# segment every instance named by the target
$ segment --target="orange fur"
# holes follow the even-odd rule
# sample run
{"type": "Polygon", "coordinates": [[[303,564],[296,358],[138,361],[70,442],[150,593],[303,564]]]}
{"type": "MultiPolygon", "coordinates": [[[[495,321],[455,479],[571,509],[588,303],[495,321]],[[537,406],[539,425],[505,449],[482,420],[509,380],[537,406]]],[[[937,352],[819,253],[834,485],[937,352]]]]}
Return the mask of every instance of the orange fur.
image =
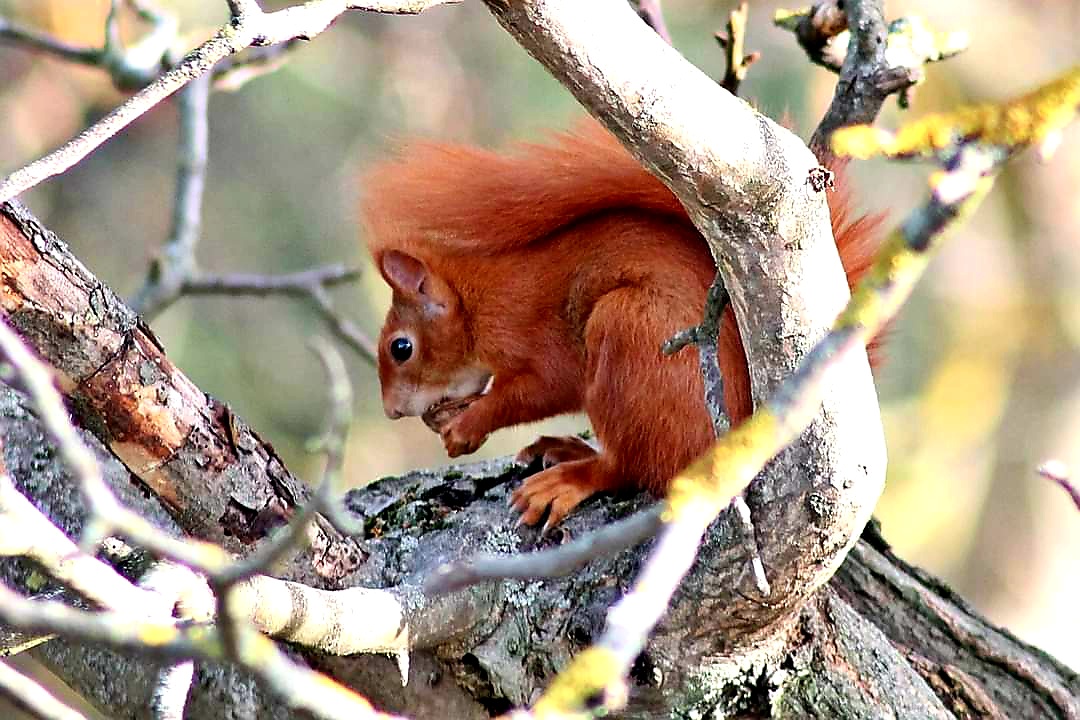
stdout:
{"type": "MultiPolygon", "coordinates": [[[[451,457],[476,450],[493,430],[582,409],[588,414],[602,449],[597,454],[568,439],[545,438],[521,452],[523,459],[544,458],[545,470],[527,480],[512,496],[526,523],[534,524],[548,511],[548,525],[556,523],[585,497],[599,491],[635,487],[663,495],[671,477],[713,442],[696,355],[690,349],[665,358],[658,349],[674,332],[698,323],[715,268],[707,246],[672,193],[595,122],[548,145],[521,145],[507,155],[469,147],[428,143],[415,145],[368,173],[363,211],[368,245],[377,267],[395,292],[379,342],[379,374],[388,416],[418,415],[451,399],[465,408],[435,423],[451,457]],[[394,341],[410,344],[412,354],[402,363],[389,350],[394,341]]],[[[834,236],[851,284],[866,270],[876,247],[880,217],[849,218],[849,199],[843,185],[830,199],[834,236]]],[[[718,341],[726,410],[734,423],[752,413],[749,372],[731,308],[725,310],[718,341]]]]}

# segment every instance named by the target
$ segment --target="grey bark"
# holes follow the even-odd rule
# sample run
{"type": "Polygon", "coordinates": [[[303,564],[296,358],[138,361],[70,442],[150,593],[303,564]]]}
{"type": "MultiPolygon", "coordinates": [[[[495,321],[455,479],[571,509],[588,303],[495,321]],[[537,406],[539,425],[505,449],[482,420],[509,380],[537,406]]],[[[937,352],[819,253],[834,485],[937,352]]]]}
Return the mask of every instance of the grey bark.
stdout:
{"type": "MultiPolygon", "coordinates": [[[[801,140],[716,84],[659,37],[621,0],[540,0],[519,4],[486,0],[498,22],[678,197],[710,248],[730,297],[746,350],[755,404],[765,402],[829,328],[849,297],[829,227],[824,193],[814,193],[805,180],[819,162],[801,140]]],[[[738,544],[714,546],[709,561],[712,573],[693,589],[725,610],[731,651],[744,639],[748,649],[782,617],[798,611],[807,596],[828,580],[868,519],[883,486],[886,457],[880,419],[866,357],[853,354],[825,382],[821,409],[799,438],[768,464],[745,495],[756,528],[755,539],[773,589],[765,604],[749,586],[738,544]]]]}
{"type": "MultiPolygon", "coordinates": [[[[1071,671],[981,620],[948,593],[889,555],[881,544],[858,544],[839,575],[821,591],[869,516],[883,479],[884,453],[868,368],[858,357],[834,377],[820,415],[797,442],[771,463],[746,496],[774,594],[762,599],[755,589],[739,524],[726,513],[712,526],[695,567],[632,673],[631,703],[624,718],[785,717],[1078,717],[1078,678],[1071,671]]],[[[800,141],[722,90],[688,64],[615,0],[545,0],[508,4],[488,0],[499,21],[610,127],[645,164],[673,188],[710,244],[731,295],[748,350],[755,400],[765,399],[827,328],[844,301],[843,278],[827,230],[823,199],[806,188],[805,177],[817,163],[800,141]],[[587,42],[599,31],[620,43],[587,42]]],[[[415,633],[440,640],[414,654],[408,687],[402,691],[392,662],[382,657],[309,658],[387,708],[418,718],[480,718],[532,700],[573,653],[585,646],[603,625],[606,610],[634,576],[648,545],[598,560],[574,577],[543,583],[499,582],[436,599],[423,597],[421,581],[437,564],[489,550],[527,551],[536,537],[516,528],[505,497],[520,471],[495,463],[455,473],[423,472],[385,482],[370,492],[350,494],[350,506],[368,522],[360,567],[334,562],[334,574],[313,572],[310,554],[301,555],[287,573],[339,586],[392,587],[414,595],[425,611],[413,621],[454,631],[415,633]]],[[[75,397],[105,362],[134,368],[133,388],[171,381],[122,356],[134,348],[160,364],[165,358],[127,308],[52,237],[13,206],[4,206],[10,228],[4,243],[19,243],[18,274],[44,264],[51,279],[75,281],[65,299],[81,309],[58,316],[81,319],[74,333],[42,303],[21,300],[40,286],[5,276],[9,313],[19,312],[18,327],[75,386],[75,397]],[[96,348],[102,336],[115,345],[96,348]]],[[[228,440],[241,423],[226,423],[211,408],[191,420],[198,431],[183,435],[154,491],[186,500],[171,513],[184,531],[224,540],[222,519],[231,499],[254,511],[281,499],[290,508],[305,493],[257,436],[228,440]],[[199,473],[206,446],[226,462],[243,461],[245,472],[199,473]]],[[[575,536],[641,506],[643,498],[592,501],[564,525],[575,536]]],[[[120,388],[102,387],[91,408],[76,404],[83,419],[120,454],[125,449],[108,424],[87,422],[107,411],[120,388]]],[[[83,663],[72,662],[56,671],[83,687],[106,684],[83,663]]],[[[118,659],[114,671],[132,682],[148,668],[118,659]]],[[[16,479],[34,495],[34,469],[23,464],[16,479]]],[[[167,392],[155,412],[175,412],[180,393],[167,392]]],[[[27,452],[45,445],[14,441],[4,452],[27,452]]],[[[60,514],[78,515],[75,496],[60,514]]],[[[132,713],[130,694],[116,702],[132,713]]],[[[60,473],[47,459],[44,472],[60,473]]]]}
{"type": "MultiPolygon", "coordinates": [[[[740,618],[702,597],[716,548],[731,544],[737,524],[721,521],[714,527],[695,570],[631,676],[631,705],[620,717],[637,720],[672,717],[889,718],[1080,718],[1080,679],[1077,674],[984,620],[943,585],[895,557],[872,525],[831,582],[800,611],[777,621],[784,629],[758,653],[726,653],[740,618]]],[[[483,718],[532,699],[566,661],[602,629],[606,609],[634,575],[647,546],[596,561],[572,577],[557,581],[494,583],[450,596],[448,609],[475,606],[486,621],[412,657],[409,685],[403,690],[393,659],[380,656],[308,659],[367,694],[381,706],[418,719],[483,718]]],[[[353,581],[373,586],[400,587],[418,583],[438,564],[482,551],[528,551],[537,544],[534,530],[515,530],[505,499],[523,469],[503,461],[383,480],[369,489],[349,492],[347,508],[365,520],[368,536],[361,541],[371,557],[353,581]]],[[[6,464],[21,488],[68,532],[78,532],[82,516],[81,501],[24,401],[7,390],[0,394],[0,435],[6,464]]],[[[32,652],[39,659],[113,717],[144,717],[154,667],[144,660],[53,641],[32,652]]],[[[284,717],[288,714],[244,674],[203,665],[191,697],[190,717],[284,717]]],[[[562,532],[573,536],[640,508],[648,499],[630,497],[598,499],[570,518],[562,532]]],[[[93,437],[86,435],[106,463],[108,479],[128,502],[167,528],[172,522],[93,437]]],[[[7,582],[25,579],[25,568],[8,560],[1,565],[7,582]]]]}

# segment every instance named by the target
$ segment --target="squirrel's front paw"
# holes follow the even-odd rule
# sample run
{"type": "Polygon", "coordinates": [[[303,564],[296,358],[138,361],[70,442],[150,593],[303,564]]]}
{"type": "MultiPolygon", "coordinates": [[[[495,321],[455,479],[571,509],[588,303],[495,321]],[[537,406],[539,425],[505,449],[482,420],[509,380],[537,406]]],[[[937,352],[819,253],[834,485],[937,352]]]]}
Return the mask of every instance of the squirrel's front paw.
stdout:
{"type": "Polygon", "coordinates": [[[462,455],[473,453],[487,440],[488,433],[478,432],[468,426],[468,415],[463,413],[458,415],[442,426],[440,431],[448,456],[452,458],[462,455]]]}

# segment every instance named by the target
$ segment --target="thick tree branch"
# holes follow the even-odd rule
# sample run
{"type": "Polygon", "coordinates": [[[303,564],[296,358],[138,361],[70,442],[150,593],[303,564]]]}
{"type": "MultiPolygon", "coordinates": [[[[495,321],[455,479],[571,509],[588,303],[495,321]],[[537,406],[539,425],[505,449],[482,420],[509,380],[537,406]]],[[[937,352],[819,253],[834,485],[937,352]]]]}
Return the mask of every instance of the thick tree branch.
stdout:
{"type": "MultiPolygon", "coordinates": [[[[82,422],[99,434],[118,457],[166,504],[189,533],[237,552],[285,521],[308,496],[305,485],[289,473],[271,447],[222,404],[201,392],[170,362],[150,330],[70,254],[66,247],[17,204],[0,205],[0,304],[14,327],[58,373],[60,388],[74,399],[82,422]]],[[[294,560],[295,578],[320,583],[319,577],[344,577],[359,561],[358,549],[322,519],[311,530],[312,548],[294,560]]]]}
{"type": "MultiPolygon", "coordinates": [[[[746,346],[755,401],[765,402],[825,331],[845,303],[845,287],[827,225],[824,198],[808,189],[804,180],[817,162],[799,140],[726,92],[671,49],[618,0],[579,3],[568,0],[539,0],[528,3],[488,3],[500,23],[675,192],[710,245],[732,302],[746,346]]],[[[812,590],[826,580],[870,512],[880,490],[884,468],[883,442],[868,367],[859,353],[849,353],[842,369],[824,386],[828,418],[816,404],[809,409],[818,417],[793,446],[781,454],[747,496],[755,527],[770,526],[757,540],[772,588],[769,608],[762,607],[751,579],[749,595],[742,593],[740,579],[750,565],[736,534],[727,535],[716,555],[732,565],[710,569],[728,580],[709,585],[749,638],[785,611],[795,609],[812,590]],[[828,518],[812,515],[810,499],[824,492],[830,497],[828,518]],[[816,526],[813,539],[804,531],[816,526]]]]}

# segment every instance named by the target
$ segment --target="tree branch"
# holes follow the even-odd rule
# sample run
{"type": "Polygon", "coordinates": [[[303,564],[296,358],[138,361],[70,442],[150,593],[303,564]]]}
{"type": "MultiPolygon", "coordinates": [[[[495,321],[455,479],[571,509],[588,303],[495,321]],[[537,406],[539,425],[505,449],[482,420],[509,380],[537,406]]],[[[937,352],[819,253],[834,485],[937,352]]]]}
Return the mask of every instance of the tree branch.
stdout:
{"type": "Polygon", "coordinates": [[[208,154],[209,131],[208,112],[210,81],[206,75],[192,81],[180,94],[178,166],[171,229],[161,257],[155,260],[142,287],[135,292],[130,302],[133,310],[148,319],[152,318],[180,295],[185,280],[193,274],[196,268],[195,251],[199,238],[208,154]]]}
{"type": "MultiPolygon", "coordinates": [[[[578,3],[571,0],[541,0],[525,4],[489,2],[489,9],[512,35],[539,60],[653,172],[674,191],[709,244],[729,294],[747,350],[754,398],[760,407],[825,332],[846,300],[846,290],[827,223],[824,197],[807,189],[805,178],[817,162],[798,139],[722,89],[671,49],[618,0],[578,3]]],[[[785,612],[795,608],[827,578],[867,518],[881,488],[884,470],[884,447],[868,366],[859,353],[849,353],[823,388],[829,417],[816,402],[809,409],[815,420],[795,444],[775,459],[747,496],[764,566],[770,570],[770,606],[762,606],[752,580],[748,594],[740,590],[750,564],[737,534],[723,535],[722,548],[711,548],[717,559],[710,572],[726,580],[710,583],[707,591],[729,617],[739,617],[741,633],[730,638],[752,637],[785,612]],[[825,490],[835,504],[826,518],[811,515],[809,499],[825,490]],[[808,538],[804,529],[814,525],[820,534],[808,538]],[[804,470],[814,466],[813,478],[804,470]]],[[[736,494],[761,466],[744,473],[731,492],[736,494]]],[[[681,544],[692,555],[696,542],[681,544]]]]}
{"type": "Polygon", "coordinates": [[[310,0],[302,5],[289,7],[266,14],[252,0],[244,0],[232,5],[233,19],[211,38],[193,50],[172,69],[163,74],[96,123],[53,152],[12,173],[0,183],[0,203],[10,200],[48,178],[64,172],[148,110],[195,78],[205,74],[219,61],[250,46],[268,46],[299,39],[311,39],[323,31],[346,10],[360,10],[396,14],[415,14],[431,7],[457,0],[407,0],[379,2],[347,2],[343,0],[310,0]]]}
{"type": "Polygon", "coordinates": [[[726,33],[717,32],[714,36],[718,43],[724,51],[725,57],[725,73],[720,83],[723,88],[737,96],[740,85],[745,78],[751,65],[761,57],[759,52],[744,54],[746,27],[748,16],[748,3],[744,1],[729,13],[726,33]]]}
{"type": "Polygon", "coordinates": [[[100,63],[102,51],[100,49],[71,45],[44,33],[39,32],[31,28],[24,27],[5,18],[0,16],[0,38],[15,46],[24,46],[33,50],[47,53],[68,61],[86,65],[96,65],[100,63]]]}
{"type": "Polygon", "coordinates": [[[799,11],[777,11],[773,21],[779,26],[791,30],[812,61],[840,74],[832,103],[811,138],[810,147],[818,157],[825,158],[830,154],[829,137],[837,128],[874,121],[888,95],[899,93],[901,107],[907,107],[909,90],[924,79],[924,65],[952,57],[966,48],[968,41],[966,33],[936,33],[919,18],[902,18],[886,25],[882,0],[819,0],[810,9],[799,11]]]}
{"type": "Polygon", "coordinates": [[[377,349],[374,342],[354,324],[335,309],[327,289],[335,285],[353,280],[359,276],[359,270],[346,268],[338,264],[283,275],[225,274],[216,275],[200,273],[186,279],[179,292],[188,295],[250,295],[261,296],[278,294],[307,297],[326,321],[331,331],[373,366],[377,363],[377,349]]]}
{"type": "Polygon", "coordinates": [[[28,711],[32,717],[42,720],[87,720],[86,716],[76,711],[58,700],[50,693],[33,680],[19,673],[8,664],[0,662],[0,695],[7,695],[28,711]]]}

